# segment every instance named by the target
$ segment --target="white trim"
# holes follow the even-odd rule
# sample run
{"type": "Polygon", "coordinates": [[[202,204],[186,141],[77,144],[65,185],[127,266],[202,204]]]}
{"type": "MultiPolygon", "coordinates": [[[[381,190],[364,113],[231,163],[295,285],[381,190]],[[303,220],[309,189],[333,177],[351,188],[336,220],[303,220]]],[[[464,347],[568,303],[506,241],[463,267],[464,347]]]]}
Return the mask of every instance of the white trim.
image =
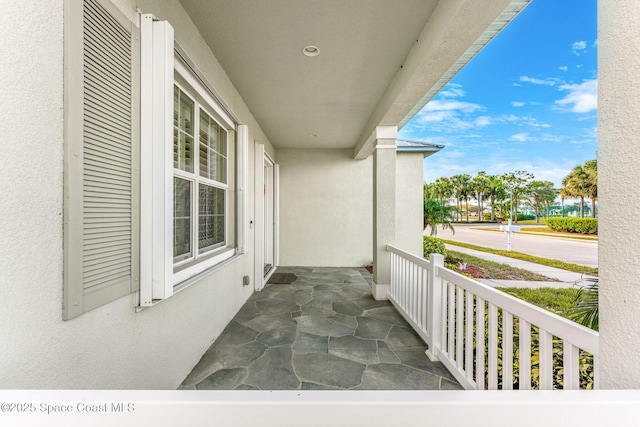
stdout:
{"type": "Polygon", "coordinates": [[[190,68],[185,65],[182,61],[182,57],[174,52],[175,68],[175,72],[179,74],[182,79],[197,92],[198,95],[202,97],[206,105],[210,107],[214,112],[213,117],[223,122],[219,123],[228,130],[232,130],[236,128],[236,124],[229,114],[228,115],[225,109],[220,106],[217,102],[210,94],[206,87],[202,85],[200,80],[194,76],[190,68]]]}
{"type": "Polygon", "coordinates": [[[373,148],[376,149],[395,149],[398,147],[395,145],[377,145],[373,148]]]}
{"type": "Polygon", "coordinates": [[[141,187],[140,305],[145,306],[151,305],[154,299],[164,299],[173,295],[173,288],[170,280],[173,274],[172,244],[173,238],[173,230],[171,225],[173,190],[172,160],[173,86],[173,29],[167,21],[154,21],[153,15],[143,14],[141,24],[141,187]]]}
{"type": "Polygon", "coordinates": [[[273,226],[274,240],[274,267],[279,265],[279,219],[280,215],[279,204],[279,190],[280,178],[279,165],[274,162],[274,183],[273,187],[274,201],[274,228],[273,226]]]}
{"type": "Polygon", "coordinates": [[[234,256],[235,254],[235,248],[228,248],[217,255],[205,260],[198,262],[192,266],[173,274],[173,280],[171,285],[175,286],[187,280],[192,277],[197,275],[214,266],[234,256]]]}
{"type": "Polygon", "coordinates": [[[256,143],[254,153],[254,220],[255,224],[254,239],[254,289],[259,292],[264,286],[264,216],[264,166],[265,148],[264,144],[256,143]]]}
{"type": "Polygon", "coordinates": [[[248,185],[249,181],[248,174],[249,155],[248,126],[243,124],[237,125],[237,154],[238,158],[236,162],[238,166],[237,175],[237,215],[237,225],[238,229],[237,238],[238,254],[248,253],[249,249],[248,236],[249,236],[248,225],[248,200],[249,190],[248,185]]]}

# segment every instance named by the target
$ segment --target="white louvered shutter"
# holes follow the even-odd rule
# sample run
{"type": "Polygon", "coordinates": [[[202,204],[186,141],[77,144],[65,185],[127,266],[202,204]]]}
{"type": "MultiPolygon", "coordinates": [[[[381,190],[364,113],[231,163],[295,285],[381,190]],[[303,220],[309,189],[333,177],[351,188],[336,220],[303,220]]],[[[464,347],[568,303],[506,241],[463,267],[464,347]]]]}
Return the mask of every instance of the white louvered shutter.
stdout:
{"type": "Polygon", "coordinates": [[[137,52],[138,36],[136,27],[110,3],[100,0],[80,0],[72,5],[70,28],[71,36],[81,31],[81,40],[69,41],[66,85],[81,85],[79,89],[67,91],[67,125],[65,236],[65,281],[64,318],[69,319],[135,291],[137,286],[138,268],[137,264],[138,202],[137,166],[139,150],[137,52]],[[73,13],[82,13],[81,23],[73,13]]]}

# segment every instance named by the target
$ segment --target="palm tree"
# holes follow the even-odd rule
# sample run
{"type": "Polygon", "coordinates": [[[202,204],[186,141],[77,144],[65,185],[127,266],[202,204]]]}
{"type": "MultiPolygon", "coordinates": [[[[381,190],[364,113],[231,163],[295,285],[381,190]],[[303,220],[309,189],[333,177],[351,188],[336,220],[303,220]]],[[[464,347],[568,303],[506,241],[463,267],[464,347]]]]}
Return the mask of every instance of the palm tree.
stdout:
{"type": "Polygon", "coordinates": [[[576,298],[576,306],[571,316],[571,319],[578,323],[597,331],[599,327],[599,282],[598,278],[593,278],[591,279],[583,279],[583,282],[587,282],[587,284],[582,286],[576,298]]]}
{"type": "Polygon", "coordinates": [[[452,197],[453,193],[453,187],[452,183],[450,179],[445,177],[437,178],[433,184],[434,188],[434,194],[443,204],[452,197]]]}
{"type": "MultiPolygon", "coordinates": [[[[461,203],[464,198],[468,198],[468,184],[471,178],[468,174],[458,174],[451,177],[450,179],[452,186],[453,191],[453,195],[456,200],[456,206],[458,213],[460,222],[462,220],[461,213],[461,203]]],[[[468,216],[468,209],[467,214],[468,216]]]]}
{"type": "Polygon", "coordinates": [[[591,215],[594,219],[596,216],[596,211],[597,189],[597,160],[592,160],[585,162],[583,168],[587,175],[587,185],[586,193],[587,197],[591,199],[592,203],[591,215]]]}
{"type": "Polygon", "coordinates": [[[584,200],[589,194],[589,176],[582,165],[578,165],[563,179],[562,184],[566,193],[574,197],[580,197],[580,217],[584,218],[584,200]]]}
{"type": "Polygon", "coordinates": [[[455,234],[455,231],[452,223],[455,219],[455,216],[457,212],[457,208],[453,206],[449,206],[445,204],[433,197],[427,196],[424,199],[424,229],[431,227],[430,235],[433,236],[437,235],[437,225],[440,224],[443,230],[449,229],[455,234]]]}
{"type": "Polygon", "coordinates": [[[486,196],[489,197],[491,208],[491,221],[495,220],[496,205],[501,201],[503,201],[506,199],[506,195],[504,187],[502,180],[497,176],[493,175],[487,177],[489,182],[488,190],[486,196]]]}
{"type": "Polygon", "coordinates": [[[483,213],[484,209],[483,202],[483,197],[488,193],[490,185],[489,179],[484,171],[480,171],[477,175],[473,180],[471,184],[476,196],[475,197],[477,201],[478,211],[477,209],[478,221],[484,220],[483,213]]]}
{"type": "Polygon", "coordinates": [[[557,190],[561,198],[562,210],[562,217],[565,217],[565,208],[564,204],[565,200],[572,197],[569,191],[564,187],[561,188],[557,190]]]}

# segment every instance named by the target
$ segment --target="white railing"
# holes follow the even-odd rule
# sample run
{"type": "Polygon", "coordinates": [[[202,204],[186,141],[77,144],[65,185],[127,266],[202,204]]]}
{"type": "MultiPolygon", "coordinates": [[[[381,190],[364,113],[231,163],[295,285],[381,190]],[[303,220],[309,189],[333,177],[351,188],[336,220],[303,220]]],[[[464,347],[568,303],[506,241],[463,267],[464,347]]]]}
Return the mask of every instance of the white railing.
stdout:
{"type": "Polygon", "coordinates": [[[485,285],[444,267],[444,256],[432,253],[429,261],[391,246],[386,246],[391,255],[391,281],[388,298],[428,345],[427,355],[433,360],[441,360],[465,389],[531,389],[550,390],[555,388],[572,389],[591,387],[598,388],[598,333],[592,330],[485,285]]]}

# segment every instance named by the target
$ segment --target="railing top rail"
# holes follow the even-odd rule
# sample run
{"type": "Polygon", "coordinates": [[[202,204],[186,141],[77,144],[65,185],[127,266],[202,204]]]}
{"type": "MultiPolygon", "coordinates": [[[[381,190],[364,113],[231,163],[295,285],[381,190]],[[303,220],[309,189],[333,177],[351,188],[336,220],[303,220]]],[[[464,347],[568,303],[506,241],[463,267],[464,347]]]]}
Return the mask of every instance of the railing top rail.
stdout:
{"type": "Polygon", "coordinates": [[[418,256],[412,254],[402,250],[396,247],[391,245],[387,245],[386,248],[387,251],[393,253],[402,257],[414,263],[423,268],[427,269],[431,267],[431,263],[427,260],[418,256]]]}
{"type": "Polygon", "coordinates": [[[502,292],[496,290],[491,287],[443,267],[436,267],[436,275],[472,293],[485,300],[496,305],[540,328],[596,356],[599,352],[598,337],[599,333],[541,308],[502,292]]]}

